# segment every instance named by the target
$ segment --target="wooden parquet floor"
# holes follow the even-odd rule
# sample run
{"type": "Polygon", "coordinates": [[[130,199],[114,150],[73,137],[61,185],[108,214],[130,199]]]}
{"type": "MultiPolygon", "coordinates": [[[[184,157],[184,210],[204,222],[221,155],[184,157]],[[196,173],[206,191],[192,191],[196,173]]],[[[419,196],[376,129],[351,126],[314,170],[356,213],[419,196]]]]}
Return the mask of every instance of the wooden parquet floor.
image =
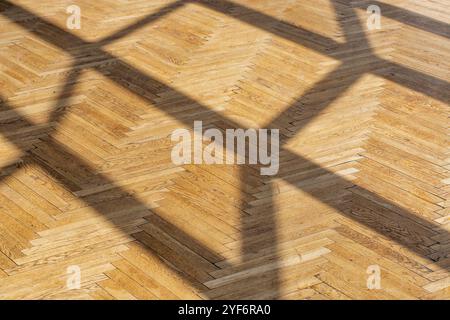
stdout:
{"type": "Polygon", "coordinates": [[[42,0],[0,0],[0,299],[450,299],[450,26],[450,9],[446,0],[351,1],[347,0],[199,0],[185,1],[163,0],[42,0]],[[171,160],[171,131],[182,127],[191,130],[198,119],[208,128],[275,128],[280,130],[280,170],[276,176],[262,176],[254,165],[175,165],[171,160]],[[367,8],[371,3],[381,7],[381,30],[366,30],[367,8]],[[81,7],[81,29],[68,30],[66,8],[74,2],[81,7]],[[368,266],[380,266],[381,288],[368,289],[368,266]],[[67,288],[69,266],[78,266],[81,271],[80,289],[67,288]]]}

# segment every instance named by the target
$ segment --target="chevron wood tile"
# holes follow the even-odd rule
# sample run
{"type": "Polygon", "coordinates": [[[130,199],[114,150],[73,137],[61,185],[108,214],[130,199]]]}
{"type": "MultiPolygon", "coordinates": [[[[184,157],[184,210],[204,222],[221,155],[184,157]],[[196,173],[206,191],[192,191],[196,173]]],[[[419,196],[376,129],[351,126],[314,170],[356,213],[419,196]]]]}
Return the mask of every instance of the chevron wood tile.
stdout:
{"type": "Polygon", "coordinates": [[[449,9],[446,0],[345,1],[337,0],[238,0],[76,1],[81,10],[81,29],[69,29],[66,24],[72,0],[6,1],[0,2],[0,284],[0,299],[450,299],[450,116],[449,9]],[[268,128],[280,130],[280,169],[275,176],[261,176],[258,165],[193,164],[177,165],[171,160],[173,130],[185,128],[192,132],[194,121],[202,121],[204,129],[268,128]],[[381,29],[367,30],[369,4],[381,7],[381,29]],[[73,267],[80,271],[79,285],[70,287],[73,267]],[[380,285],[372,287],[373,270],[379,270],[380,285]]]}

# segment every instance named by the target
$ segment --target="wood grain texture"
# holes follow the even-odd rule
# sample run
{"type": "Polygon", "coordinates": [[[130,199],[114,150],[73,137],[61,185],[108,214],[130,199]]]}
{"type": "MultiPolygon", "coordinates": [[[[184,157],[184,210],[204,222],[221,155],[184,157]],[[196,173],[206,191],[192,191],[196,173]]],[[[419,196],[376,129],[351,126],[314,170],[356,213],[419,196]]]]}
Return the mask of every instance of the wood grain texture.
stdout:
{"type": "Polygon", "coordinates": [[[449,9],[446,0],[344,1],[334,0],[156,1],[80,1],[82,28],[74,31],[66,28],[66,8],[73,2],[62,0],[0,2],[0,263],[0,299],[450,299],[450,114],[449,9]],[[182,127],[191,130],[198,119],[205,128],[275,128],[280,130],[280,171],[273,177],[260,176],[257,165],[173,165],[171,131],[182,127]],[[366,30],[367,7],[371,4],[381,6],[381,30],[366,30]],[[381,290],[367,289],[367,267],[377,264],[381,270],[381,290]],[[81,268],[81,289],[67,288],[67,267],[75,265],[81,268]]]}

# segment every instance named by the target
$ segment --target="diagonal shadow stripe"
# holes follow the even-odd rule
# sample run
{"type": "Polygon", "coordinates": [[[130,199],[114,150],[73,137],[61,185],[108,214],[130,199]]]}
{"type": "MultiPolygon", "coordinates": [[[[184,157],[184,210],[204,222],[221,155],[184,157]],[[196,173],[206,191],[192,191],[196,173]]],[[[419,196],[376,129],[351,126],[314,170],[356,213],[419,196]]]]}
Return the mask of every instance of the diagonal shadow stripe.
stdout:
{"type": "Polygon", "coordinates": [[[342,44],[324,36],[310,31],[301,27],[285,21],[281,21],[273,17],[257,11],[241,4],[225,0],[214,1],[202,0],[189,0],[189,1],[206,7],[213,10],[232,17],[248,24],[290,41],[294,42],[325,55],[330,53],[325,49],[330,47],[339,48],[344,48],[346,44],[342,44]],[[232,14],[231,12],[237,12],[236,14],[232,14]]]}

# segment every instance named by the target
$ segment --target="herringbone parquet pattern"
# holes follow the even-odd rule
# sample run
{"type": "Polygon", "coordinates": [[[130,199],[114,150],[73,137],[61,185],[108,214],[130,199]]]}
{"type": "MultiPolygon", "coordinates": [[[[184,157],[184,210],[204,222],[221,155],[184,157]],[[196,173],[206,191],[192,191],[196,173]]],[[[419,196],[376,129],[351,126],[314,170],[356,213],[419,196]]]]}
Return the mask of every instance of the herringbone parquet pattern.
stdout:
{"type": "Polygon", "coordinates": [[[345,1],[341,0],[265,0],[225,1],[121,0],[75,1],[82,9],[82,29],[68,31],[66,7],[74,3],[65,0],[25,1],[0,1],[0,298],[5,299],[339,299],[450,299],[450,146],[449,142],[450,48],[449,8],[446,0],[345,1]],[[205,128],[279,128],[281,133],[280,172],[274,177],[260,176],[258,167],[247,165],[174,165],[170,159],[172,130],[192,127],[195,120],[202,120],[205,128]],[[366,26],[368,5],[377,3],[382,9],[382,29],[369,31],[366,26]],[[371,265],[381,266],[381,289],[368,290],[366,269],[371,265]],[[67,267],[73,264],[81,268],[81,289],[67,289],[67,267]]]}

